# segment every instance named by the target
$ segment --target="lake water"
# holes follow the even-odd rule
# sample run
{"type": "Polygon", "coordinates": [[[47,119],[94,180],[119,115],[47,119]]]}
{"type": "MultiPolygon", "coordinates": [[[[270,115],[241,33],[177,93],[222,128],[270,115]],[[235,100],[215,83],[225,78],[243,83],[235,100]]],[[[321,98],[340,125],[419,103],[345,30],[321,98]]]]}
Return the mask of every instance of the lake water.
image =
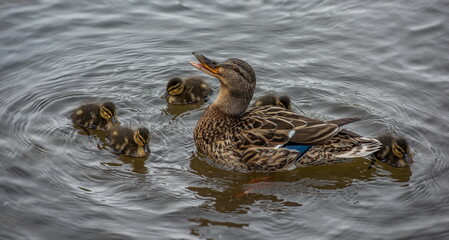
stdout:
{"type": "Polygon", "coordinates": [[[120,0],[83,1],[44,0],[2,0],[0,6],[0,239],[438,239],[449,238],[449,174],[447,138],[449,131],[449,2],[445,0],[423,1],[270,1],[266,0],[230,1],[158,1],[120,0]],[[360,117],[362,121],[347,126],[351,130],[368,137],[391,132],[405,137],[410,143],[415,162],[410,168],[395,168],[378,163],[368,170],[370,162],[364,159],[328,166],[312,167],[277,173],[236,173],[211,166],[195,150],[192,132],[207,103],[187,106],[168,106],[161,98],[167,81],[174,76],[202,75],[215,90],[212,100],[217,96],[219,82],[193,68],[187,62],[195,59],[191,51],[198,51],[213,59],[240,58],[252,65],[257,75],[256,96],[268,91],[286,94],[292,98],[294,110],[307,116],[327,120],[345,117],[360,117]],[[146,161],[119,157],[104,149],[99,135],[88,136],[72,126],[67,114],[79,104],[107,100],[116,102],[120,123],[135,128],[146,125],[151,131],[151,155],[146,161]]]}

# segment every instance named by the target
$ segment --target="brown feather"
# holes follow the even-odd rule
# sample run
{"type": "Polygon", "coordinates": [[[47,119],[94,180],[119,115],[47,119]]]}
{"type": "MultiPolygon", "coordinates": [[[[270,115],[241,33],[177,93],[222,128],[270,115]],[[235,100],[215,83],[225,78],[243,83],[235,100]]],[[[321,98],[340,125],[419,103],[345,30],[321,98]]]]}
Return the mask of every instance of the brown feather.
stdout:
{"type": "Polygon", "coordinates": [[[336,124],[336,125],[341,127],[341,126],[354,122],[362,120],[359,118],[341,118],[343,119],[339,119],[328,121],[328,123],[331,123],[336,124]]]}

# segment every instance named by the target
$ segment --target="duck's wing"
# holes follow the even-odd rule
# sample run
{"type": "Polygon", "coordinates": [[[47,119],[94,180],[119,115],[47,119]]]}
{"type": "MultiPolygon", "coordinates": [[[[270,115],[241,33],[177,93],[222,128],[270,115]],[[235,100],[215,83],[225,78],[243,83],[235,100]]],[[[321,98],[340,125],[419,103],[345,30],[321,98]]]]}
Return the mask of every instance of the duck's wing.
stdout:
{"type": "Polygon", "coordinates": [[[251,109],[242,117],[240,123],[237,127],[239,130],[237,136],[242,144],[249,146],[257,146],[280,147],[288,143],[292,143],[308,145],[322,144],[330,139],[342,130],[337,124],[322,121],[301,116],[291,111],[278,107],[268,106],[264,106],[251,109]]]}
{"type": "MultiPolygon", "coordinates": [[[[249,169],[266,171],[282,169],[296,163],[305,152],[312,148],[318,155],[326,151],[328,155],[323,161],[329,161],[342,158],[350,158],[364,156],[377,150],[379,146],[379,141],[361,137],[350,131],[340,128],[340,126],[359,120],[355,118],[349,118],[339,119],[327,122],[301,116],[291,111],[282,108],[270,106],[264,106],[251,109],[242,117],[238,127],[240,130],[235,132],[234,144],[236,148],[242,150],[238,153],[240,162],[244,163],[249,169]]],[[[302,164],[311,165],[315,165],[319,162],[309,156],[306,160],[313,161],[302,164]]]]}
{"type": "Polygon", "coordinates": [[[339,142],[339,140],[332,139],[340,134],[347,135],[354,135],[350,132],[339,127],[341,126],[360,119],[354,118],[349,118],[339,119],[328,122],[322,121],[301,116],[289,110],[283,108],[270,106],[263,106],[251,109],[242,117],[240,122],[237,126],[234,142],[236,149],[243,150],[238,153],[240,161],[253,171],[269,171],[281,169],[292,165],[300,159],[300,156],[314,145],[332,142],[333,141],[339,142]]]}
{"type": "Polygon", "coordinates": [[[328,121],[328,123],[332,123],[337,125],[340,126],[341,126],[354,122],[362,120],[359,118],[342,118],[340,119],[339,119],[328,121]]]}
{"type": "Polygon", "coordinates": [[[240,160],[244,164],[248,167],[247,168],[253,171],[273,171],[278,170],[290,165],[296,161],[300,155],[300,153],[286,148],[259,147],[258,147],[252,147],[244,151],[240,160]]]}

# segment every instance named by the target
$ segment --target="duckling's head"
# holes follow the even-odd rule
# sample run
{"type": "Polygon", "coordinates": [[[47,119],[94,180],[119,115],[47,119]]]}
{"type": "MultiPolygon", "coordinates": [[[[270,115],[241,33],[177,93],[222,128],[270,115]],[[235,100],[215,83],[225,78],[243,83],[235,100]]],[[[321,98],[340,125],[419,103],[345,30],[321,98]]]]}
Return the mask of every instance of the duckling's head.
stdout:
{"type": "Polygon", "coordinates": [[[165,94],[162,97],[163,99],[169,96],[169,95],[174,96],[179,95],[184,92],[185,86],[184,81],[180,78],[179,77],[175,77],[175,78],[170,79],[168,83],[167,82],[166,90],[165,94]]]}
{"type": "Polygon", "coordinates": [[[279,96],[270,93],[262,96],[257,99],[257,100],[254,104],[255,107],[270,105],[280,107],[287,109],[291,109],[291,101],[289,97],[285,95],[279,96]]]}
{"type": "Polygon", "coordinates": [[[100,113],[101,117],[115,124],[118,122],[116,118],[116,108],[114,103],[110,102],[106,102],[102,104],[100,108],[100,113]]]}
{"type": "Polygon", "coordinates": [[[150,134],[148,129],[144,127],[141,127],[136,130],[134,134],[134,140],[137,144],[138,145],[144,147],[145,151],[149,153],[148,144],[150,140],[150,134]]]}
{"type": "Polygon", "coordinates": [[[220,90],[219,95],[213,104],[218,107],[224,113],[232,115],[240,115],[245,112],[252,98],[256,84],[256,76],[252,67],[244,61],[236,58],[230,58],[223,62],[214,61],[206,57],[199,53],[195,52],[193,53],[199,62],[190,62],[190,64],[207,74],[208,74],[219,79],[221,87],[220,90]]]}
{"type": "Polygon", "coordinates": [[[395,167],[405,167],[411,165],[413,162],[408,142],[404,138],[395,136],[391,134],[386,134],[379,137],[378,139],[382,144],[382,148],[378,151],[374,153],[374,157],[381,161],[386,163],[395,167]]]}
{"type": "Polygon", "coordinates": [[[283,95],[279,97],[277,105],[286,109],[291,109],[291,101],[289,97],[285,95],[283,95]]]}

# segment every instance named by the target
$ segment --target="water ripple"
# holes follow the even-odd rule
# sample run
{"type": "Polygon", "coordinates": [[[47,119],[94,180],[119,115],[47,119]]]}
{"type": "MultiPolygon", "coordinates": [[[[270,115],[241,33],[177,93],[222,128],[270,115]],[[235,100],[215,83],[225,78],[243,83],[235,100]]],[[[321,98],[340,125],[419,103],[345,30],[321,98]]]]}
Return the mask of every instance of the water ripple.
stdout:
{"type": "Polygon", "coordinates": [[[6,239],[48,238],[119,239],[207,239],[229,238],[266,239],[275,236],[282,239],[301,238],[361,238],[366,239],[447,237],[447,174],[448,169],[446,143],[449,114],[447,109],[448,83],[447,4],[437,0],[422,2],[380,2],[362,3],[355,1],[270,1],[252,0],[240,2],[223,1],[213,3],[206,1],[104,1],[84,3],[69,1],[49,0],[45,1],[3,1],[0,16],[0,93],[0,150],[2,158],[0,165],[0,204],[3,218],[1,236],[6,239]],[[368,170],[369,160],[357,159],[351,162],[271,174],[258,173],[242,174],[216,168],[196,153],[192,133],[203,111],[218,94],[219,81],[209,77],[205,80],[216,90],[211,100],[203,105],[169,106],[161,99],[167,80],[173,77],[200,74],[187,63],[194,60],[191,51],[199,51],[218,60],[234,57],[242,58],[254,67],[258,80],[256,97],[268,91],[288,94],[292,98],[294,110],[311,117],[327,120],[345,117],[358,117],[364,120],[347,126],[351,130],[371,137],[388,131],[403,136],[410,142],[415,162],[410,168],[398,169],[378,163],[368,170]],[[68,113],[81,103],[111,101],[116,102],[118,118],[124,126],[149,128],[151,133],[151,156],[144,161],[111,154],[104,146],[105,133],[95,132],[91,135],[72,126],[68,113]]]}

